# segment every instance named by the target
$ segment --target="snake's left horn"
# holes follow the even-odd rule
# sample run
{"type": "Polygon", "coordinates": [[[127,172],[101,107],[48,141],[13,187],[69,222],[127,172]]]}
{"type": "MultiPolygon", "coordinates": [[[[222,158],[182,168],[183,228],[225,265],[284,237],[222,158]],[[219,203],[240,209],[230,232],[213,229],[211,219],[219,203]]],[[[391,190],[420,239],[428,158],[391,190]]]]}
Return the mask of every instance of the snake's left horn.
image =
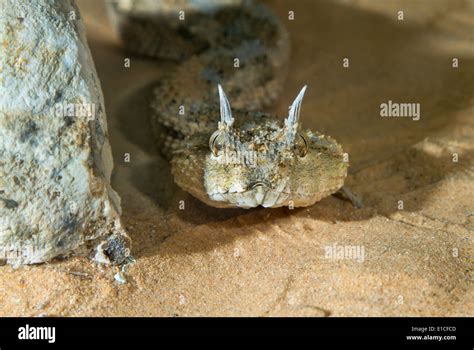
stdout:
{"type": "Polygon", "coordinates": [[[233,120],[230,104],[224,91],[221,85],[219,83],[218,85],[218,89],[220,102],[220,106],[221,122],[228,126],[232,126],[234,119],[233,120]]]}
{"type": "Polygon", "coordinates": [[[292,143],[294,142],[297,129],[300,116],[300,111],[302,102],[307,86],[306,84],[301,90],[296,98],[290,108],[288,117],[285,121],[285,125],[287,130],[287,142],[292,143]]]}

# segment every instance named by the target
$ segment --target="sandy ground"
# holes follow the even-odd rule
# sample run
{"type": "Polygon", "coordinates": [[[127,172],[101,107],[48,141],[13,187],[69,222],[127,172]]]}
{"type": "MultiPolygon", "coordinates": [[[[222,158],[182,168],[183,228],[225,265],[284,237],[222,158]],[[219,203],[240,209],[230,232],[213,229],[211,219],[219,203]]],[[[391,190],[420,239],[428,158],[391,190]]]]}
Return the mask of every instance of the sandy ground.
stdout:
{"type": "Polygon", "coordinates": [[[123,68],[124,53],[106,17],[102,3],[94,0],[79,0],[79,5],[88,30],[88,38],[105,95],[115,166],[113,184],[123,200],[123,220],[134,243],[133,254],[136,260],[125,273],[127,283],[119,284],[114,278],[117,268],[100,267],[83,257],[14,269],[9,266],[0,267],[0,315],[47,316],[186,316],[190,315],[321,316],[474,315],[473,261],[474,213],[474,3],[470,1],[367,1],[266,1],[286,24],[291,34],[293,51],[285,93],[271,111],[283,116],[302,84],[310,85],[302,110],[303,124],[336,138],[351,156],[351,167],[347,185],[364,197],[365,209],[357,210],[341,199],[329,197],[309,208],[295,209],[218,210],[205,206],[182,191],[173,183],[167,163],[159,157],[153,145],[147,118],[148,88],[171,64],[131,57],[131,68],[123,68]],[[380,117],[380,104],[388,101],[421,103],[421,119],[380,117]],[[329,247],[363,249],[364,256],[327,256],[329,247]],[[343,68],[341,60],[346,57],[350,59],[350,68],[343,68]],[[287,20],[288,10],[295,10],[295,21],[287,20]],[[404,21],[397,21],[398,10],[404,10],[404,21]],[[459,68],[452,68],[452,58],[459,58],[459,68]],[[130,164],[123,161],[126,153],[131,155],[130,164]],[[185,200],[185,210],[179,210],[180,200],[185,200]]]}

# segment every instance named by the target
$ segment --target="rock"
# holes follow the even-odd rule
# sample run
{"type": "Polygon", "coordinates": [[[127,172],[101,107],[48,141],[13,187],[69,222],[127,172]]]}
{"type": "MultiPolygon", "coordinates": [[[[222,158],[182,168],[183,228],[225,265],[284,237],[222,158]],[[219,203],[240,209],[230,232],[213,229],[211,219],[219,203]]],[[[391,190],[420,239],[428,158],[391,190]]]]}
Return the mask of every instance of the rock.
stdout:
{"type": "Polygon", "coordinates": [[[114,279],[120,284],[126,284],[127,282],[126,278],[123,272],[120,271],[118,272],[114,275],[114,279]]]}
{"type": "Polygon", "coordinates": [[[71,0],[1,0],[0,5],[0,102],[0,260],[14,265],[40,263],[56,257],[73,254],[97,254],[95,248],[100,247],[111,263],[121,263],[129,254],[130,241],[120,222],[120,199],[109,183],[113,165],[102,92],[85,36],[85,30],[75,3],[71,0]]]}

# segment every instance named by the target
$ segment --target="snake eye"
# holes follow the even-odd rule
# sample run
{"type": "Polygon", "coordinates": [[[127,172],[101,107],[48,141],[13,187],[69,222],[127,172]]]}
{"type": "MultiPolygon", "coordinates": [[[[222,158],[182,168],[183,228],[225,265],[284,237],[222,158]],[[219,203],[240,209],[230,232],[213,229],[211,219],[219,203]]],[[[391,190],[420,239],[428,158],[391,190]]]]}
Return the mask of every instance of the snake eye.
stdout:
{"type": "Polygon", "coordinates": [[[216,130],[211,136],[209,140],[209,147],[214,156],[217,156],[219,152],[223,147],[224,141],[223,132],[219,130],[216,130]]]}
{"type": "Polygon", "coordinates": [[[306,139],[302,134],[298,134],[297,138],[296,139],[294,148],[296,153],[299,157],[305,157],[308,151],[308,144],[306,139]]]}

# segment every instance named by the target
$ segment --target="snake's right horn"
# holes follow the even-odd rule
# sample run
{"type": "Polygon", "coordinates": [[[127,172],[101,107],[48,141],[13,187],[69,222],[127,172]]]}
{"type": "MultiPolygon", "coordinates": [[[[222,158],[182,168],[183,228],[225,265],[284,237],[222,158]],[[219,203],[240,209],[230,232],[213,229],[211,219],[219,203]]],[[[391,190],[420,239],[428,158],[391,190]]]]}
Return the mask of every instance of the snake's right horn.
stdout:
{"type": "Polygon", "coordinates": [[[232,116],[232,112],[231,109],[230,104],[224,91],[221,85],[219,83],[218,85],[218,89],[220,102],[220,106],[221,122],[230,127],[233,124],[234,120],[232,116]]]}
{"type": "Polygon", "coordinates": [[[287,143],[290,144],[295,140],[296,133],[300,116],[300,110],[302,102],[307,86],[306,84],[301,90],[296,98],[290,108],[289,114],[287,119],[285,119],[285,124],[287,131],[287,143]]]}

